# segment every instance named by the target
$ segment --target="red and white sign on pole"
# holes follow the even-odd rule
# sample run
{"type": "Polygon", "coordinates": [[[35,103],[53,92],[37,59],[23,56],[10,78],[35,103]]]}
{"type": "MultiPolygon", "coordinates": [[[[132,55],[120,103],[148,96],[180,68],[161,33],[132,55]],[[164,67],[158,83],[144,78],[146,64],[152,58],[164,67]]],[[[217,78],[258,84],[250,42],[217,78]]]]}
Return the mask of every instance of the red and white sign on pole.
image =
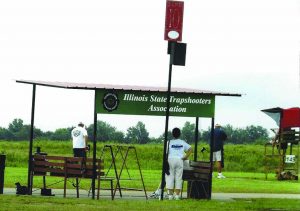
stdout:
{"type": "Polygon", "coordinates": [[[164,39],[170,41],[181,41],[182,39],[183,16],[184,6],[184,2],[182,1],[166,1],[166,9],[165,26],[165,30],[164,39]]]}

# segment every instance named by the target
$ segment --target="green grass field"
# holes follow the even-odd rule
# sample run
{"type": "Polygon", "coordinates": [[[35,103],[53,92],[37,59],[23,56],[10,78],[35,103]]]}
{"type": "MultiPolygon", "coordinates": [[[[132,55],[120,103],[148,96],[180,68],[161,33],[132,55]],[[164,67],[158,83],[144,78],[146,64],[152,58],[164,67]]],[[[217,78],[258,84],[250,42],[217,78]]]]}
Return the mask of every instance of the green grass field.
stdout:
{"type": "MultiPolygon", "coordinates": [[[[170,210],[189,210],[193,209],[214,210],[300,210],[300,200],[284,199],[236,199],[231,201],[213,200],[183,200],[179,201],[137,200],[120,199],[113,201],[103,199],[99,200],[69,198],[30,196],[0,195],[0,210],[100,210],[170,210]]],[[[227,178],[223,180],[217,179],[214,176],[212,183],[213,193],[279,193],[300,194],[300,185],[299,181],[278,181],[275,177],[275,173],[269,173],[267,181],[265,178],[263,162],[263,146],[255,145],[226,145],[226,152],[225,169],[224,173],[227,178]]],[[[0,141],[0,153],[7,155],[7,159],[5,171],[5,187],[13,188],[15,182],[19,182],[23,185],[27,185],[28,142],[18,142],[0,141]]],[[[161,179],[161,163],[162,145],[136,145],[143,176],[148,194],[157,189],[161,179]]],[[[51,141],[35,141],[34,146],[42,146],[42,151],[46,151],[50,155],[56,155],[71,156],[72,152],[70,149],[71,143],[67,142],[51,141]]],[[[129,155],[127,164],[129,174],[124,170],[121,179],[140,179],[134,155],[129,155]]],[[[47,177],[47,184],[51,188],[63,189],[63,183],[61,178],[51,177],[47,177]]],[[[142,188],[141,180],[120,180],[121,187],[142,188]]],[[[34,190],[38,190],[42,185],[42,177],[34,177],[34,190]]],[[[90,180],[85,179],[80,182],[81,189],[89,190],[90,186],[90,180]]],[[[109,153],[105,152],[104,156],[106,170],[109,166],[111,161],[109,153]]],[[[209,153],[201,154],[200,151],[198,156],[199,160],[207,160],[209,153]]],[[[101,155],[103,144],[99,144],[97,148],[97,158],[101,155]]],[[[68,188],[73,188],[71,183],[68,183],[68,188]]],[[[203,146],[208,147],[200,144],[199,149],[203,146]]],[[[186,191],[186,183],[183,190],[186,191]]]]}
{"type": "Polygon", "coordinates": [[[113,201],[109,200],[102,200],[80,199],[44,197],[26,196],[12,196],[2,195],[0,197],[1,211],[12,210],[28,210],[32,211],[36,210],[51,211],[63,211],[70,210],[74,211],[81,210],[131,210],[189,210],[235,210],[239,211],[248,210],[299,210],[300,206],[300,200],[286,199],[244,199],[228,201],[212,200],[192,200],[170,201],[166,200],[162,201],[154,200],[117,200],[113,201]]]}
{"type": "MultiPolygon", "coordinates": [[[[275,175],[269,175],[268,180],[265,180],[265,174],[259,173],[226,172],[227,179],[221,180],[214,177],[212,184],[213,188],[213,192],[234,193],[285,193],[300,194],[300,181],[278,181],[275,177],[275,175]]],[[[26,185],[27,183],[27,168],[11,167],[7,167],[5,170],[5,187],[15,187],[15,182],[19,182],[26,185]]],[[[143,170],[142,173],[147,191],[150,193],[157,189],[161,179],[161,170],[143,170]]],[[[142,188],[142,183],[140,179],[139,171],[135,170],[129,170],[129,177],[126,171],[123,173],[121,179],[127,179],[119,181],[122,187],[142,188]],[[134,180],[126,180],[130,178],[134,180]]],[[[50,188],[55,188],[62,189],[63,187],[62,179],[55,177],[47,177],[47,185],[51,185],[50,188]]],[[[34,187],[39,189],[42,185],[42,177],[36,176],[34,179],[34,187]]],[[[90,189],[90,180],[85,179],[81,181],[81,187],[84,189],[90,189]]],[[[68,183],[68,188],[73,188],[71,183],[68,183]]],[[[103,183],[104,187],[109,184],[103,183]]],[[[186,188],[186,185],[183,187],[186,188]]]]}
{"type": "MultiPolygon", "coordinates": [[[[225,145],[225,169],[224,173],[227,177],[226,181],[213,178],[213,191],[218,192],[256,192],[265,193],[269,192],[274,193],[300,193],[299,181],[277,181],[273,172],[268,175],[268,180],[265,179],[263,159],[264,149],[262,145],[230,145],[225,145]]],[[[0,153],[6,155],[5,187],[14,187],[14,182],[19,182],[22,184],[27,184],[28,147],[28,142],[22,141],[0,141],[0,153]]],[[[161,180],[162,150],[163,145],[157,144],[149,145],[135,145],[138,157],[145,181],[145,185],[148,191],[152,191],[157,188],[161,180]]],[[[46,152],[50,155],[55,155],[72,156],[72,149],[70,141],[54,141],[34,140],[34,148],[40,146],[42,151],[46,152]]],[[[126,163],[130,175],[124,170],[122,176],[123,179],[130,178],[140,178],[138,171],[135,155],[131,150],[126,163]]],[[[97,157],[102,156],[104,160],[106,171],[111,163],[111,157],[108,150],[103,150],[104,143],[98,143],[97,148],[97,157]]],[[[127,186],[141,187],[141,181],[121,181],[121,185],[127,186]]],[[[198,158],[200,160],[208,160],[209,152],[203,153],[198,152],[198,158]]],[[[37,188],[41,186],[42,178],[38,177],[34,179],[34,184],[37,188]]],[[[116,156],[117,164],[119,170],[122,159],[120,151],[116,156]]],[[[57,182],[57,178],[49,177],[46,183],[51,184],[57,182]]],[[[198,151],[203,147],[209,148],[206,144],[200,144],[198,151]]],[[[82,186],[87,186],[90,182],[82,181],[82,186]]],[[[55,188],[61,188],[61,183],[53,186],[55,188]]],[[[111,169],[110,173],[111,177],[113,172],[111,169]]]]}
{"type": "MultiPolygon", "coordinates": [[[[264,146],[260,145],[239,145],[225,144],[225,171],[236,172],[264,172],[264,146]]],[[[29,145],[28,141],[0,141],[0,154],[6,154],[7,159],[6,162],[6,166],[11,167],[27,167],[28,163],[28,149],[29,145]]],[[[163,144],[149,144],[147,145],[135,145],[140,163],[143,170],[157,170],[161,169],[162,164],[163,144]]],[[[34,152],[37,146],[41,146],[41,151],[45,152],[49,155],[68,156],[72,156],[72,146],[71,141],[56,141],[34,140],[33,145],[33,150],[34,152]]],[[[209,146],[201,141],[198,147],[197,160],[209,160],[209,146]],[[208,150],[203,153],[199,152],[204,147],[208,150]]],[[[110,143],[97,143],[97,155],[98,159],[101,155],[107,165],[111,160],[110,153],[107,148],[102,152],[104,145],[110,143]]],[[[135,169],[137,168],[135,157],[132,150],[129,152],[127,162],[128,166],[135,169]]],[[[116,155],[116,160],[121,160],[120,153],[116,155]]],[[[193,153],[189,159],[193,159],[194,155],[193,153]]],[[[125,151],[123,151],[124,156],[125,151]]],[[[116,147],[115,152],[116,154],[116,147]]]]}

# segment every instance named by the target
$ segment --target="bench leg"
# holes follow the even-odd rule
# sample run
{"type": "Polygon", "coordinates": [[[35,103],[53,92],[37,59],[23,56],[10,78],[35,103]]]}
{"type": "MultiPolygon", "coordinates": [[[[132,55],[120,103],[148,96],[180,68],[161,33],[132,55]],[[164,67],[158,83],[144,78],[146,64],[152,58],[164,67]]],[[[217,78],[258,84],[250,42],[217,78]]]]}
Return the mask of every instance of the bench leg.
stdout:
{"type": "Polygon", "coordinates": [[[45,190],[46,186],[46,178],[47,177],[43,176],[43,187],[45,190]]]}
{"type": "Polygon", "coordinates": [[[97,199],[99,199],[100,191],[100,178],[98,178],[98,182],[97,193],[97,199]]]}
{"type": "Polygon", "coordinates": [[[79,191],[78,182],[78,178],[76,176],[76,188],[77,198],[79,198],[79,191]]]}
{"type": "Polygon", "coordinates": [[[113,201],[114,199],[114,197],[113,186],[114,188],[113,184],[113,180],[109,181],[111,182],[111,197],[113,201]]]}
{"type": "Polygon", "coordinates": [[[64,181],[64,199],[66,196],[66,186],[67,178],[65,176],[64,181]]]}
{"type": "Polygon", "coordinates": [[[190,198],[193,186],[193,182],[195,181],[190,181],[190,185],[188,194],[188,198],[190,198]]]}
{"type": "Polygon", "coordinates": [[[206,198],[208,198],[208,192],[207,192],[203,183],[201,183],[202,187],[203,190],[206,198]]]}

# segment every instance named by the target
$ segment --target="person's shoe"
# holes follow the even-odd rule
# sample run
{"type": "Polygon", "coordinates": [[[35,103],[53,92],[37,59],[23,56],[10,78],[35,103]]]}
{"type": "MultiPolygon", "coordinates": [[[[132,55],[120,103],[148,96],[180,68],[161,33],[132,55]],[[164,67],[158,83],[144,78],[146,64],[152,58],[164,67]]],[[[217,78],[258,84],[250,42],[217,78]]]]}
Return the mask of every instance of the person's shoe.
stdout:
{"type": "Polygon", "coordinates": [[[217,178],[220,179],[225,179],[226,177],[222,174],[218,174],[217,178]]]}
{"type": "Polygon", "coordinates": [[[157,196],[156,192],[151,193],[148,197],[153,198],[155,198],[157,196]]]}
{"type": "Polygon", "coordinates": [[[174,199],[175,197],[175,200],[180,200],[180,195],[175,195],[174,199]]]}
{"type": "Polygon", "coordinates": [[[174,199],[173,195],[168,195],[169,200],[173,200],[174,199]]]}

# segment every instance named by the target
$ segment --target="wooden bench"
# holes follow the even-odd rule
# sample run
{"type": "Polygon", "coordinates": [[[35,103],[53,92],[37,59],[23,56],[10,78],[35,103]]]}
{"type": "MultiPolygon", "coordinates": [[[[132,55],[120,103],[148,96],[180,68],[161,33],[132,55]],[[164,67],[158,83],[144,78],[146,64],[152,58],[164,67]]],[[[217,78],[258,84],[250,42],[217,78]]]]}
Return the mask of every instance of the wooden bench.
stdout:
{"type": "MultiPolygon", "coordinates": [[[[66,186],[68,178],[76,178],[76,184],[77,198],[79,198],[78,178],[84,178],[93,179],[93,158],[69,157],[54,156],[40,155],[34,155],[32,163],[32,170],[31,174],[33,179],[33,176],[43,176],[43,182],[44,188],[46,188],[45,177],[48,176],[60,177],[64,178],[64,197],[66,197],[66,186]]],[[[97,189],[97,199],[99,199],[100,191],[100,181],[109,181],[110,183],[111,196],[112,200],[114,199],[113,192],[113,182],[114,178],[104,177],[104,168],[103,161],[99,159],[96,159],[96,171],[97,189]]]]}
{"type": "Polygon", "coordinates": [[[183,178],[182,176],[183,181],[188,181],[189,183],[188,189],[187,192],[187,197],[190,198],[191,196],[192,190],[196,191],[196,193],[195,194],[199,196],[204,196],[200,198],[209,198],[210,196],[210,192],[207,187],[209,186],[210,177],[211,173],[211,164],[210,162],[198,161],[190,161],[190,163],[189,167],[184,168],[183,173],[183,178]],[[200,185],[201,187],[200,188],[196,188],[195,185],[200,185]],[[200,190],[204,192],[199,192],[200,190]]]}

